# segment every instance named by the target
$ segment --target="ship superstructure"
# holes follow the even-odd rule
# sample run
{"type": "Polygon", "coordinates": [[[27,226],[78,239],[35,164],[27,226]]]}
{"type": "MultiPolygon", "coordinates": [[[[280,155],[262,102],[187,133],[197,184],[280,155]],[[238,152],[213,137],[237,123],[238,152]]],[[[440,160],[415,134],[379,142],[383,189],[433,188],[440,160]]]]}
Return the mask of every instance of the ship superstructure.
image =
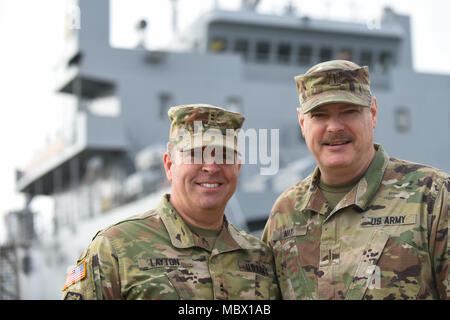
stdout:
{"type": "Polygon", "coordinates": [[[109,0],[79,0],[79,28],[72,28],[67,35],[67,44],[56,85],[57,91],[75,97],[76,106],[70,133],[66,138],[47,148],[18,175],[17,189],[28,196],[29,202],[37,195],[51,195],[55,202],[54,223],[51,236],[23,245],[19,255],[34,260],[34,269],[22,276],[26,281],[21,283],[21,298],[58,298],[67,267],[72,264],[98,230],[116,221],[152,208],[168,188],[161,161],[168,138],[169,120],[167,116],[168,107],[179,104],[208,103],[241,112],[246,116],[244,146],[267,139],[269,146],[263,153],[259,148],[255,164],[248,154],[244,156],[238,189],[227,207],[227,216],[234,224],[258,235],[263,227],[276,197],[289,186],[308,175],[316,165],[301,136],[297,118],[298,98],[293,78],[318,62],[334,59],[346,59],[369,66],[373,93],[377,97],[379,108],[375,138],[391,156],[424,163],[450,172],[450,135],[449,76],[417,73],[412,68],[410,17],[385,9],[379,26],[373,28],[364,23],[320,20],[291,13],[280,16],[260,14],[254,10],[257,2],[240,11],[213,10],[203,15],[187,30],[180,34],[166,50],[151,50],[142,46],[132,49],[112,48],[109,43],[109,0]],[[279,158],[271,158],[272,146],[279,147],[279,158]],[[262,169],[279,168],[270,175],[261,174],[262,169]],[[55,284],[43,285],[48,277],[53,277],[55,284]],[[258,133],[256,137],[251,135],[249,128],[258,133]]]}

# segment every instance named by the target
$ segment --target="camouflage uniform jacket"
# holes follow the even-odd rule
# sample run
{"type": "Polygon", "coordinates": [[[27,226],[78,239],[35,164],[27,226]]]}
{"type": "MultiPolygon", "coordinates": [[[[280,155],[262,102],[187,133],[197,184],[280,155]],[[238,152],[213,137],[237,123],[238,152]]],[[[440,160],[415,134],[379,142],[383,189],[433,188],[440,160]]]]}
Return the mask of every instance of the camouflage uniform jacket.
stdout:
{"type": "Polygon", "coordinates": [[[377,151],[374,159],[365,174],[334,208],[330,208],[318,187],[320,172],[317,167],[312,175],[286,190],[275,203],[263,234],[263,239],[274,251],[277,275],[283,299],[448,299],[448,235],[449,193],[450,184],[448,174],[433,168],[388,157],[380,145],[375,145],[377,151]]]}
{"type": "Polygon", "coordinates": [[[210,252],[207,241],[190,230],[168,200],[171,195],[165,195],[156,209],[120,222],[97,233],[92,242],[79,258],[78,263],[84,263],[86,276],[82,279],[77,281],[64,290],[63,297],[69,299],[217,299],[278,299],[280,295],[274,272],[274,263],[272,251],[259,239],[235,228],[224,219],[224,225],[216,241],[214,248],[210,252]]]}

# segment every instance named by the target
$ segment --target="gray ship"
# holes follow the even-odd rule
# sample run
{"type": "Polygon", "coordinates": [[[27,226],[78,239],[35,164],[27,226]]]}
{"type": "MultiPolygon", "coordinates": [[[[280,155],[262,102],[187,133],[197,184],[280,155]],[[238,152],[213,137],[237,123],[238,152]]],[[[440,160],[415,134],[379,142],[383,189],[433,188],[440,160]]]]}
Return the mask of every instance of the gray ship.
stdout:
{"type": "MultiPolygon", "coordinates": [[[[171,105],[193,103],[208,103],[245,113],[244,136],[241,145],[249,150],[251,145],[261,146],[256,154],[244,154],[238,189],[228,205],[226,212],[228,219],[236,225],[259,236],[277,196],[288,187],[309,174],[316,165],[306,146],[297,121],[298,98],[293,78],[318,62],[334,59],[345,59],[369,66],[373,91],[379,106],[375,138],[391,156],[415,161],[450,171],[450,91],[448,87],[450,76],[414,72],[412,62],[410,18],[386,8],[377,27],[361,23],[323,20],[297,15],[292,9],[280,16],[257,13],[258,1],[242,1],[242,9],[238,11],[213,10],[204,14],[188,29],[181,32],[165,50],[151,50],[142,45],[132,49],[111,48],[109,41],[109,0],[78,0],[67,20],[66,50],[59,69],[56,91],[74,98],[76,106],[69,134],[59,141],[46,147],[28,166],[17,173],[17,190],[27,195],[27,207],[7,215],[8,242],[0,248],[0,299],[59,299],[67,271],[98,230],[127,217],[153,208],[162,194],[169,191],[161,160],[168,137],[169,120],[166,113],[171,105]],[[47,233],[36,234],[30,202],[38,195],[51,196],[55,204],[52,226],[47,233]]],[[[142,21],[137,25],[140,32],[146,32],[146,22],[142,21]]]]}

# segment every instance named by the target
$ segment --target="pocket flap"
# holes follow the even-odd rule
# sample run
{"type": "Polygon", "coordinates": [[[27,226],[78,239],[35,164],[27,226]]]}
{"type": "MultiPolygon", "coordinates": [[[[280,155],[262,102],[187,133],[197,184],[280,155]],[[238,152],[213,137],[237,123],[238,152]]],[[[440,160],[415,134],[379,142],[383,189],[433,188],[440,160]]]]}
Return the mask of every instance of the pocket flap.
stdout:
{"type": "Polygon", "coordinates": [[[354,275],[346,295],[346,300],[358,300],[362,299],[367,289],[369,280],[371,278],[377,264],[379,258],[389,238],[389,233],[381,229],[377,229],[372,232],[364,249],[361,253],[361,257],[354,275]]]}

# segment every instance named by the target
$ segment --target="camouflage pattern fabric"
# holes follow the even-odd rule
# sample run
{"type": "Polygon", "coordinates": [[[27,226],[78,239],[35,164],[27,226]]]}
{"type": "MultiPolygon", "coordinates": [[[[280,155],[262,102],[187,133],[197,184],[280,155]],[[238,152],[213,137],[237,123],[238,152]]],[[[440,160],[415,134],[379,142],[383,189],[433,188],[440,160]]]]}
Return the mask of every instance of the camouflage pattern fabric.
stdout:
{"type": "Polygon", "coordinates": [[[210,145],[215,146],[223,146],[238,151],[237,144],[237,135],[245,119],[243,115],[214,106],[206,104],[191,104],[189,105],[182,105],[169,108],[168,115],[171,123],[169,140],[175,144],[180,151],[189,150],[210,145]]]}
{"type": "Polygon", "coordinates": [[[388,157],[380,145],[375,145],[377,151],[374,159],[365,174],[353,189],[333,208],[329,207],[318,187],[320,172],[317,168],[309,177],[286,190],[275,203],[263,234],[263,239],[274,251],[277,276],[284,299],[449,299],[448,250],[448,231],[450,204],[449,197],[450,179],[448,174],[433,168],[388,157]]]}
{"type": "Polygon", "coordinates": [[[275,276],[273,255],[270,249],[260,240],[237,229],[225,220],[213,249],[209,252],[207,240],[198,236],[190,230],[169,202],[170,195],[165,195],[156,209],[123,221],[97,233],[89,247],[80,255],[79,262],[84,260],[86,265],[86,276],[64,290],[63,298],[72,299],[163,299],[167,300],[178,299],[278,299],[280,295],[275,276]]]}
{"type": "Polygon", "coordinates": [[[346,103],[368,107],[371,105],[372,97],[370,87],[369,71],[367,66],[362,67],[352,62],[344,60],[334,60],[321,63],[314,66],[303,75],[295,77],[300,103],[300,107],[303,114],[307,113],[322,105],[332,103],[346,103]]]}

